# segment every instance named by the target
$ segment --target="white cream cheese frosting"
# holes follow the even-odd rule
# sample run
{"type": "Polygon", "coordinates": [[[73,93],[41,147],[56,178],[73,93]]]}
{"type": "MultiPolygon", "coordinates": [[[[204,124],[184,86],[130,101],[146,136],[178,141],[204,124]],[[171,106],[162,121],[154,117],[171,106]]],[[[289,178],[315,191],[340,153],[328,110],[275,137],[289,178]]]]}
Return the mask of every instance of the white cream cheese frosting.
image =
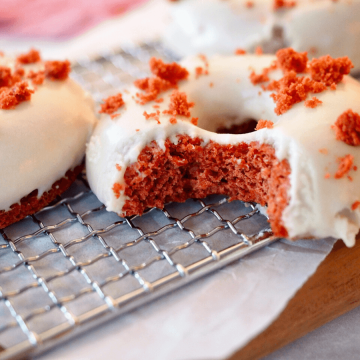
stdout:
{"type": "MultiPolygon", "coordinates": [[[[160,105],[159,125],[154,119],[146,120],[142,113],[154,113],[153,101],[143,105],[137,104],[135,93],[140,90],[134,87],[122,95],[126,105],[119,109],[120,116],[112,119],[109,115],[104,115],[96,128],[87,148],[87,174],[90,186],[94,192],[110,211],[122,214],[122,208],[128,198],[122,191],[118,199],[112,189],[114,183],[125,185],[124,174],[127,167],[136,162],[141,150],[153,140],[163,149],[166,138],[176,143],[178,134],[204,139],[204,145],[211,140],[219,144],[232,144],[256,142],[268,144],[274,147],[278,160],[287,159],[291,167],[290,186],[288,193],[289,202],[281,216],[290,238],[309,237],[321,238],[330,236],[343,239],[349,247],[353,245],[360,225],[360,210],[351,210],[353,202],[360,201],[360,171],[351,171],[352,182],[346,176],[335,180],[334,175],[338,168],[338,158],[350,154],[354,156],[354,165],[360,166],[360,147],[351,146],[335,139],[335,134],[331,126],[342,113],[348,109],[360,113],[360,83],[346,75],[337,86],[337,91],[327,90],[315,96],[324,103],[314,108],[307,108],[302,101],[294,105],[290,110],[279,116],[274,113],[275,104],[268,91],[263,91],[260,85],[253,85],[248,77],[253,69],[260,74],[262,69],[270,65],[276,57],[268,55],[246,55],[244,56],[214,57],[209,60],[209,75],[196,76],[196,67],[205,65],[198,57],[186,59],[182,64],[190,73],[189,78],[180,82],[178,90],[187,94],[188,101],[194,102],[195,106],[191,110],[191,116],[199,118],[197,127],[191,123],[190,118],[177,115],[177,124],[171,124],[168,120],[172,117],[161,112],[169,107],[171,90],[160,95],[164,100],[160,105]],[[214,132],[220,125],[238,124],[248,119],[261,119],[273,121],[274,125],[272,129],[265,128],[251,133],[238,135],[230,134],[218,134],[214,132]],[[327,148],[327,155],[318,150],[327,148]],[[331,178],[325,179],[327,173],[331,174],[331,178]],[[116,168],[116,164],[121,167],[120,171],[116,168]]],[[[283,77],[281,70],[275,70],[268,74],[273,80],[283,77]]]]}
{"type": "MultiPolygon", "coordinates": [[[[0,167],[1,171],[0,180],[0,210],[9,210],[10,206],[19,202],[21,198],[38,189],[38,197],[50,189],[55,182],[63,177],[67,171],[74,168],[82,162],[85,152],[85,144],[89,139],[96,122],[93,99],[80,86],[68,77],[66,80],[60,80],[52,81],[46,78],[42,85],[32,86],[29,79],[30,88],[36,88],[30,100],[22,102],[13,109],[7,110],[0,109],[0,167]]],[[[14,69],[15,65],[14,59],[0,57],[0,66],[6,66],[14,69]]],[[[21,65],[27,73],[30,69],[38,71],[44,67],[42,63],[27,65],[21,65]]]]}
{"type": "Polygon", "coordinates": [[[307,51],[316,57],[329,54],[333,57],[349,56],[354,64],[354,71],[360,71],[360,49],[358,45],[360,41],[360,0],[354,0],[298,0],[295,7],[273,10],[273,0],[252,0],[253,6],[248,8],[245,0],[181,0],[173,3],[171,9],[171,20],[168,28],[164,35],[165,45],[181,56],[203,53],[208,55],[221,54],[233,54],[238,47],[253,53],[256,46],[263,46],[266,52],[272,52],[279,47],[291,47],[300,52],[307,51]]]}

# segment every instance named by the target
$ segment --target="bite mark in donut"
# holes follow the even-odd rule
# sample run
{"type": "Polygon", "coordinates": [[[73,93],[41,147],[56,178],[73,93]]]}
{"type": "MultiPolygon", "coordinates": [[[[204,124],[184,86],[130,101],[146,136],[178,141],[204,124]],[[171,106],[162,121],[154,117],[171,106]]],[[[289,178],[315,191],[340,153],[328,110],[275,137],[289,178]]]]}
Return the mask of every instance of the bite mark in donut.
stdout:
{"type": "MultiPolygon", "coordinates": [[[[154,142],[145,147],[141,152],[136,163],[128,167],[125,172],[125,186],[124,193],[128,198],[123,208],[123,215],[142,214],[146,208],[153,207],[163,208],[164,204],[172,201],[183,202],[190,198],[203,198],[212,194],[224,194],[230,196],[231,200],[253,201],[263,205],[268,204],[268,213],[273,231],[277,236],[287,236],[287,232],[281,220],[281,214],[288,202],[287,193],[289,182],[290,166],[286,160],[280,161],[275,157],[275,151],[271,146],[254,142],[249,144],[243,143],[234,146],[230,145],[220,145],[212,141],[203,147],[201,139],[187,136],[179,135],[177,145],[168,140],[165,141],[165,150],[163,150],[154,142]]],[[[114,185],[114,192],[119,195],[120,187],[114,185]]]]}

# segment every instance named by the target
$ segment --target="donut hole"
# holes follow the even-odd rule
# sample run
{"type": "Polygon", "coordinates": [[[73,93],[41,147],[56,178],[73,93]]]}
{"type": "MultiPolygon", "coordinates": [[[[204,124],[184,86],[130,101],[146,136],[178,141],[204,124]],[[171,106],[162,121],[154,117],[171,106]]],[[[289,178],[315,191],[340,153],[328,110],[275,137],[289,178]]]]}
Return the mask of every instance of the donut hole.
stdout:
{"type": "Polygon", "coordinates": [[[148,208],[152,207],[163,208],[166,203],[173,202],[184,202],[189,198],[204,198],[210,195],[217,194],[227,195],[232,200],[252,201],[264,205],[268,205],[269,220],[275,234],[279,236],[287,236],[287,232],[282,223],[281,215],[288,202],[287,195],[289,184],[290,167],[287,160],[280,161],[276,158],[274,148],[269,145],[255,142],[232,145],[222,145],[212,141],[204,144],[202,139],[179,134],[177,144],[172,143],[168,138],[165,142],[165,149],[160,147],[155,141],[143,149],[138,157],[138,161],[127,168],[124,176],[126,201],[123,207],[123,215],[130,216],[136,214],[141,214],[148,208]]]}
{"type": "Polygon", "coordinates": [[[240,124],[234,124],[229,126],[225,126],[223,125],[217,128],[216,133],[223,134],[242,134],[254,132],[257,125],[257,121],[253,119],[249,119],[240,124]]]}

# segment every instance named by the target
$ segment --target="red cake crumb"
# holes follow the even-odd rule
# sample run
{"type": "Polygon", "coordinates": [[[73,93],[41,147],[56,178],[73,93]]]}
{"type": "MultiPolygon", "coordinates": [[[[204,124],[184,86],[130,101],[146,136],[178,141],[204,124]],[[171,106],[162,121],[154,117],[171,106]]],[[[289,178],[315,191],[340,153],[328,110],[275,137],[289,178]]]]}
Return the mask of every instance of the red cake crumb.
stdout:
{"type": "Polygon", "coordinates": [[[28,64],[35,63],[41,61],[40,52],[34,49],[29,49],[31,50],[27,53],[19,55],[16,59],[17,61],[18,62],[22,64],[28,64]]]}
{"type": "Polygon", "coordinates": [[[344,142],[349,145],[356,146],[360,145],[360,115],[350,109],[341,114],[338,118],[335,123],[332,127],[335,131],[336,139],[344,142]]]}
{"type": "Polygon", "coordinates": [[[235,50],[235,55],[242,55],[246,54],[246,51],[243,49],[239,48],[235,50]]]}
{"type": "Polygon", "coordinates": [[[24,81],[16,83],[13,87],[9,88],[4,87],[0,89],[0,108],[8,110],[13,109],[20,103],[25,101],[29,101],[31,99],[31,95],[35,91],[28,88],[28,83],[24,81]]]}
{"type": "Polygon", "coordinates": [[[328,149],[324,148],[320,148],[322,149],[319,149],[319,152],[325,155],[329,154],[328,153],[328,149]]]}
{"type": "Polygon", "coordinates": [[[31,80],[31,82],[35,85],[39,85],[43,84],[43,83],[45,79],[45,75],[44,71],[33,72],[31,69],[27,75],[27,78],[31,80]]]}
{"type": "Polygon", "coordinates": [[[110,117],[112,120],[120,116],[122,114],[116,113],[118,114],[111,114],[110,117]]]}
{"type": "Polygon", "coordinates": [[[268,145],[255,142],[232,145],[221,145],[212,141],[203,146],[203,140],[183,135],[178,135],[178,143],[174,144],[169,140],[165,140],[165,150],[161,149],[155,141],[143,149],[138,157],[138,161],[125,169],[125,185],[124,194],[128,197],[123,208],[124,215],[142,214],[146,208],[153,207],[163,208],[165,203],[172,202],[183,202],[190,198],[203,198],[212,194],[221,194],[228,195],[231,200],[253,201],[263,205],[268,205],[268,213],[273,232],[278,236],[287,236],[287,232],[282,221],[282,213],[289,201],[288,196],[290,168],[289,163],[285,160],[280,161],[276,158],[274,148],[268,145]]]}
{"type": "Polygon", "coordinates": [[[71,66],[69,60],[64,60],[66,61],[46,61],[45,64],[45,74],[46,78],[48,78],[53,81],[58,80],[66,80],[71,70],[71,66]]]}
{"type": "Polygon", "coordinates": [[[337,85],[334,83],[333,82],[330,86],[331,91],[332,90],[336,90],[337,89],[337,85]]]}
{"type": "Polygon", "coordinates": [[[278,10],[282,8],[288,8],[296,6],[296,1],[280,0],[273,0],[273,8],[274,10],[278,10]]]}
{"type": "Polygon", "coordinates": [[[198,117],[194,117],[191,119],[191,123],[196,126],[198,125],[198,117]]]}
{"type": "Polygon", "coordinates": [[[339,166],[337,171],[334,176],[335,179],[339,179],[345,176],[351,169],[353,165],[354,156],[348,154],[343,157],[338,159],[339,161],[339,166]]]}
{"type": "Polygon", "coordinates": [[[158,124],[161,124],[159,118],[160,111],[158,109],[155,113],[151,113],[149,114],[145,111],[144,110],[143,116],[144,116],[146,120],[152,119],[156,120],[158,124]]]}
{"type": "Polygon", "coordinates": [[[247,8],[251,8],[254,7],[254,2],[252,1],[246,1],[245,5],[247,8]]]}
{"type": "Polygon", "coordinates": [[[17,78],[16,81],[15,81],[10,68],[9,67],[1,66],[0,67],[0,88],[3,87],[8,87],[13,85],[14,83],[15,82],[19,80],[17,78]]]}
{"type": "Polygon", "coordinates": [[[146,93],[137,93],[136,95],[139,99],[139,104],[143,105],[148,102],[153,101],[160,102],[164,101],[157,101],[157,97],[160,93],[168,90],[172,88],[176,87],[169,82],[158,77],[153,77],[151,78],[139,79],[134,82],[134,85],[146,93]]]}
{"type": "Polygon", "coordinates": [[[326,90],[326,86],[322,83],[314,81],[309,78],[303,77],[297,77],[295,71],[289,71],[284,77],[277,81],[273,81],[268,85],[267,89],[278,91],[270,95],[274,100],[276,104],[275,111],[276,115],[281,115],[290,109],[293,105],[302,101],[306,100],[308,93],[318,93],[326,90]]]}
{"type": "Polygon", "coordinates": [[[187,78],[189,74],[187,70],[175,62],[170,64],[166,64],[160,59],[152,57],[149,62],[151,72],[156,76],[171,83],[172,85],[176,85],[179,81],[187,78]]]}
{"type": "Polygon", "coordinates": [[[360,205],[360,201],[356,201],[352,204],[351,208],[353,211],[357,209],[357,207],[358,209],[360,205]]]}
{"type": "Polygon", "coordinates": [[[257,74],[253,71],[252,71],[249,77],[252,84],[256,85],[256,84],[269,81],[270,79],[266,72],[260,73],[262,74],[257,74]]]}
{"type": "Polygon", "coordinates": [[[164,114],[168,114],[176,116],[177,115],[184,115],[182,116],[190,117],[190,113],[189,109],[195,105],[193,102],[187,102],[187,96],[185,92],[180,92],[176,90],[171,94],[170,99],[169,109],[163,111],[164,114]]]}
{"type": "Polygon", "coordinates": [[[115,165],[115,166],[118,171],[121,171],[122,167],[118,164],[115,165]]]}
{"type": "Polygon", "coordinates": [[[308,57],[307,56],[307,52],[300,53],[295,51],[291,48],[286,48],[284,49],[278,50],[276,54],[280,68],[284,71],[289,71],[293,70],[297,73],[301,73],[305,71],[307,66],[308,57]]]}
{"type": "Polygon", "coordinates": [[[120,197],[120,193],[124,188],[124,186],[119,183],[114,183],[113,187],[112,188],[112,189],[114,193],[116,198],[118,199],[120,197]]]}
{"type": "Polygon", "coordinates": [[[255,130],[259,130],[265,128],[272,129],[274,125],[274,123],[273,122],[268,120],[264,120],[260,119],[258,122],[256,127],[255,130]]]}
{"type": "Polygon", "coordinates": [[[314,108],[321,104],[322,104],[322,100],[321,102],[318,98],[315,97],[311,97],[313,98],[305,101],[305,106],[310,108],[314,108]]]}
{"type": "Polygon", "coordinates": [[[262,55],[263,54],[263,50],[261,46],[257,46],[259,47],[256,47],[255,52],[256,55],[262,55]]]}
{"type": "Polygon", "coordinates": [[[211,83],[210,81],[209,86],[211,89],[214,85],[214,83],[212,82],[211,83]]]}
{"type": "Polygon", "coordinates": [[[153,105],[152,107],[155,109],[159,109],[161,107],[158,105],[153,105]]]}
{"type": "Polygon", "coordinates": [[[172,124],[176,124],[177,122],[176,118],[175,117],[171,117],[169,120],[170,123],[172,124]]]}
{"type": "Polygon", "coordinates": [[[163,98],[160,98],[153,100],[157,103],[161,103],[165,100],[163,98]]]}
{"type": "Polygon", "coordinates": [[[336,84],[340,82],[343,78],[343,76],[349,74],[351,69],[354,67],[352,63],[348,57],[344,57],[335,59],[332,58],[328,55],[317,58],[312,59],[309,63],[309,68],[311,76],[313,80],[323,82],[325,85],[330,86],[334,83],[336,84]]]}
{"type": "Polygon", "coordinates": [[[101,105],[101,110],[98,112],[101,113],[112,114],[120,108],[125,104],[123,100],[122,95],[123,94],[119,93],[113,96],[109,96],[108,98],[102,100],[105,102],[102,104],[101,105]]]}
{"type": "Polygon", "coordinates": [[[326,173],[324,176],[325,179],[329,179],[331,177],[330,173],[326,173]]]}
{"type": "Polygon", "coordinates": [[[44,192],[42,196],[38,199],[38,190],[35,190],[26,196],[22,198],[19,202],[10,206],[10,210],[6,211],[4,210],[0,210],[0,229],[4,228],[15,222],[19,221],[27,216],[35,213],[43,208],[54,200],[61,194],[69,188],[71,184],[75,181],[76,177],[81,173],[83,166],[78,166],[73,170],[67,171],[64,177],[54,183],[49,191],[44,192]]]}

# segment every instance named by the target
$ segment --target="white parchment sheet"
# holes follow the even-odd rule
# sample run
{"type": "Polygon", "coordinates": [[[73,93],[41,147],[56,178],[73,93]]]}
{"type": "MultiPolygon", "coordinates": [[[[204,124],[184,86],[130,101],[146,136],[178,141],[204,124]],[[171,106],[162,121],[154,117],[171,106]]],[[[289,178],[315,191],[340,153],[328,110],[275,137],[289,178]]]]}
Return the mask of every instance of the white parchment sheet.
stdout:
{"type": "Polygon", "coordinates": [[[264,329],[278,316],[295,293],[314,272],[321,262],[331,250],[335,241],[331,239],[316,241],[298,241],[294,243],[282,240],[247,257],[193,284],[171,294],[143,308],[121,317],[110,323],[80,337],[75,341],[67,343],[40,357],[41,360],[50,359],[117,359],[128,360],[149,359],[166,360],[224,359],[243,346],[264,329]]]}

